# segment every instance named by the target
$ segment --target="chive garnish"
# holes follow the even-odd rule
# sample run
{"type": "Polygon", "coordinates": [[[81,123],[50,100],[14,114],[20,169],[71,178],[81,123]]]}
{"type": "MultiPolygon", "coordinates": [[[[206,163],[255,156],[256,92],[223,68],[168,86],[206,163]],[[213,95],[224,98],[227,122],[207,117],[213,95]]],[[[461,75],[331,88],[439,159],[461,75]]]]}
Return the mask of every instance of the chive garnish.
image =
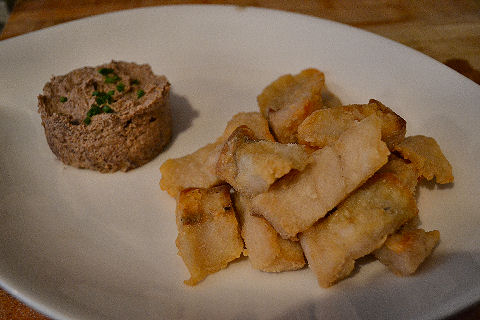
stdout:
{"type": "Polygon", "coordinates": [[[100,105],[114,102],[112,95],[114,94],[114,90],[112,90],[106,93],[104,92],[94,91],[93,96],[96,96],[95,100],[98,105],[100,105]]]}
{"type": "Polygon", "coordinates": [[[140,84],[139,80],[135,79],[134,79],[129,82],[133,85],[137,85],[140,84]]]}
{"type": "Polygon", "coordinates": [[[106,76],[105,81],[105,83],[115,83],[119,81],[121,79],[117,76],[119,75],[114,74],[111,76],[106,76]]]}
{"type": "Polygon", "coordinates": [[[61,97],[60,98],[60,102],[63,103],[67,101],[69,99],[67,97],[63,96],[61,97]]]}
{"type": "Polygon", "coordinates": [[[141,89],[137,91],[137,98],[140,98],[145,95],[145,94],[144,90],[141,89]]]}
{"type": "Polygon", "coordinates": [[[91,122],[91,117],[103,113],[111,113],[115,112],[111,107],[107,105],[99,106],[95,104],[94,103],[87,113],[87,115],[85,119],[82,121],[87,125],[89,125],[91,122]]]}
{"type": "Polygon", "coordinates": [[[87,117],[91,117],[95,115],[100,114],[102,111],[100,107],[98,105],[94,104],[92,106],[87,113],[87,117]]]}
{"type": "Polygon", "coordinates": [[[105,105],[102,107],[102,111],[105,113],[112,113],[114,112],[112,108],[111,110],[111,107],[107,105],[105,105]]]}
{"type": "Polygon", "coordinates": [[[114,72],[114,70],[110,68],[100,68],[98,72],[103,75],[106,76],[114,72]]]}
{"type": "MultiPolygon", "coordinates": [[[[88,126],[91,122],[91,117],[103,113],[111,113],[115,112],[108,104],[114,103],[113,95],[115,94],[115,90],[111,90],[107,92],[99,91],[96,90],[92,92],[92,96],[95,96],[95,102],[87,112],[86,117],[83,121],[88,126]]],[[[116,74],[112,68],[101,68],[97,71],[105,77],[105,83],[111,83],[115,84],[122,79],[116,74]]],[[[123,83],[119,83],[115,88],[120,92],[124,90],[125,86],[123,83]]],[[[138,98],[144,95],[143,89],[136,93],[138,98]]],[[[64,100],[62,96],[61,100],[67,101],[67,97],[64,100]]]]}

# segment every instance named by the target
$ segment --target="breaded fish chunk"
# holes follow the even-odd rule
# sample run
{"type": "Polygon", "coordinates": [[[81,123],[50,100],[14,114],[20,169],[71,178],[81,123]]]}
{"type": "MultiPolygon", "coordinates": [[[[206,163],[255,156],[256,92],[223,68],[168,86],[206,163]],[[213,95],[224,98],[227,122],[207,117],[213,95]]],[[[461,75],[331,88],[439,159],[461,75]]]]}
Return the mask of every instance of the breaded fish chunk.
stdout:
{"type": "Polygon", "coordinates": [[[328,287],[349,275],[354,268],[355,260],[372,252],[382,246],[388,236],[394,232],[407,221],[415,217],[418,211],[415,200],[411,192],[407,190],[395,175],[391,174],[376,175],[372,178],[343,202],[338,207],[333,213],[304,232],[300,234],[300,241],[310,267],[315,272],[320,287],[328,287]]]}
{"type": "Polygon", "coordinates": [[[216,172],[217,176],[227,182],[237,191],[252,196],[267,191],[270,185],[277,179],[283,176],[293,169],[299,170],[303,170],[310,159],[309,154],[304,146],[293,144],[283,144],[276,142],[255,139],[254,132],[245,126],[240,126],[235,130],[224,144],[217,163],[216,172]]]}
{"type": "Polygon", "coordinates": [[[261,140],[276,141],[270,131],[268,123],[261,113],[257,112],[240,112],[233,116],[231,120],[228,122],[223,134],[218,140],[222,142],[226,141],[235,130],[237,128],[241,126],[246,126],[253,131],[255,138],[261,140]]]}
{"type": "Polygon", "coordinates": [[[261,113],[267,118],[275,136],[279,142],[286,143],[294,143],[298,140],[296,136],[298,127],[306,117],[316,110],[322,108],[322,101],[321,92],[325,82],[324,73],[312,68],[304,70],[296,75],[287,74],[280,77],[265,88],[257,98],[258,103],[261,113]]]}
{"type": "Polygon", "coordinates": [[[451,165],[442,152],[439,145],[433,138],[421,135],[407,137],[402,143],[395,147],[395,150],[401,154],[403,158],[410,160],[419,171],[421,175],[428,180],[432,180],[435,175],[436,183],[443,184],[454,182],[454,178],[451,165]]]}
{"type": "Polygon", "coordinates": [[[391,154],[387,163],[376,173],[384,173],[389,172],[395,174],[404,185],[408,189],[413,193],[414,193],[420,176],[419,172],[413,164],[401,158],[394,154],[391,154]]]}
{"type": "Polygon", "coordinates": [[[235,209],[239,217],[241,228],[241,234],[245,244],[245,248],[244,255],[248,256],[250,262],[253,268],[266,272],[279,272],[297,270],[303,268],[305,264],[304,254],[299,242],[282,239],[268,222],[262,217],[255,216],[251,215],[251,202],[250,198],[244,196],[239,193],[235,193],[234,198],[235,209]]]}
{"type": "Polygon", "coordinates": [[[370,115],[375,114],[382,120],[382,139],[387,145],[390,150],[396,145],[403,141],[406,131],[406,121],[390,109],[378,101],[371,99],[368,104],[358,104],[342,106],[319,110],[315,111],[304,120],[298,128],[298,143],[321,148],[332,143],[347,129],[354,123],[361,120],[370,115]]]}
{"type": "Polygon", "coordinates": [[[255,196],[252,201],[252,206],[255,214],[264,216],[284,239],[294,238],[300,232],[304,231],[314,224],[317,220],[323,217],[350,193],[363,183],[388,161],[389,150],[381,139],[381,121],[376,115],[372,115],[346,129],[334,143],[312,153],[312,161],[302,172],[289,174],[275,182],[267,192],[255,196]]]}
{"type": "Polygon", "coordinates": [[[171,197],[177,197],[178,193],[183,190],[189,188],[208,188],[219,184],[223,181],[217,177],[215,171],[216,163],[221,152],[222,144],[216,143],[211,143],[199,149],[191,154],[175,159],[169,159],[164,162],[160,168],[161,175],[160,186],[162,190],[166,190],[171,197]]]}
{"type": "Polygon", "coordinates": [[[240,126],[246,125],[253,131],[256,138],[275,141],[269,130],[268,123],[262,115],[258,112],[243,112],[237,114],[229,121],[223,134],[213,143],[207,145],[188,155],[178,158],[166,160],[160,168],[161,176],[160,185],[161,189],[167,191],[172,197],[176,197],[180,191],[189,188],[208,188],[222,183],[222,179],[218,178],[216,174],[216,164],[224,143],[235,129],[240,126]]]}
{"type": "Polygon", "coordinates": [[[230,187],[226,185],[206,189],[195,188],[182,191],[177,199],[176,218],[178,233],[176,244],[178,251],[191,275],[190,279],[184,282],[189,285],[195,285],[209,275],[226,267],[228,263],[240,257],[243,250],[243,245],[230,195],[230,187]]]}
{"type": "Polygon", "coordinates": [[[426,232],[422,229],[416,229],[414,230],[404,230],[389,236],[384,245],[379,249],[374,252],[374,256],[382,263],[388,267],[394,274],[401,276],[407,276],[413,274],[424,260],[429,256],[437,245],[440,239],[440,234],[437,230],[426,232]]]}

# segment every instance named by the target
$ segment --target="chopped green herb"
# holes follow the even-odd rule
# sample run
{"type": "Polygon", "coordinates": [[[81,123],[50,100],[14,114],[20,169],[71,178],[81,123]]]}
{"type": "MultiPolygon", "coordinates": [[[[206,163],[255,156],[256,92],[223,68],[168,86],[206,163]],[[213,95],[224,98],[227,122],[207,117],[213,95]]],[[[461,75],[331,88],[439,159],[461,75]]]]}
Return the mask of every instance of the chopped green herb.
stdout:
{"type": "Polygon", "coordinates": [[[100,114],[102,111],[100,107],[98,105],[94,104],[93,104],[89,111],[87,113],[87,117],[91,117],[95,115],[100,114]]]}
{"type": "Polygon", "coordinates": [[[97,104],[101,105],[102,104],[106,103],[106,97],[102,96],[97,96],[95,100],[97,104]]]}
{"type": "Polygon", "coordinates": [[[119,83],[116,87],[117,91],[119,92],[123,92],[125,88],[125,85],[123,83],[119,83]]]}
{"type": "Polygon", "coordinates": [[[103,75],[106,76],[114,72],[114,70],[110,68],[100,68],[98,72],[103,75]]]}
{"type": "Polygon", "coordinates": [[[141,89],[137,91],[137,98],[140,98],[145,95],[145,94],[144,90],[141,89]]]}
{"type": "Polygon", "coordinates": [[[133,85],[137,85],[140,84],[139,80],[135,79],[134,79],[129,82],[133,85]]]}
{"type": "Polygon", "coordinates": [[[113,95],[114,91],[112,90],[107,93],[103,92],[96,92],[96,98],[95,100],[98,105],[101,105],[114,102],[112,95],[113,95]]]}
{"type": "Polygon", "coordinates": [[[113,74],[112,76],[108,75],[105,79],[105,83],[113,83],[113,84],[119,81],[121,79],[117,76],[119,75],[113,74]]]}
{"type": "Polygon", "coordinates": [[[102,107],[102,111],[105,113],[113,113],[114,111],[115,110],[111,109],[111,107],[107,105],[105,105],[102,107]]]}
{"type": "Polygon", "coordinates": [[[60,102],[63,103],[67,101],[69,99],[67,97],[63,96],[61,97],[60,98],[60,102]]]}
{"type": "Polygon", "coordinates": [[[107,92],[99,91],[95,90],[92,94],[92,96],[95,96],[95,102],[87,112],[86,117],[83,121],[87,126],[91,121],[91,117],[103,113],[113,113],[114,111],[108,104],[114,102],[113,96],[116,90],[111,90],[107,92]]]}

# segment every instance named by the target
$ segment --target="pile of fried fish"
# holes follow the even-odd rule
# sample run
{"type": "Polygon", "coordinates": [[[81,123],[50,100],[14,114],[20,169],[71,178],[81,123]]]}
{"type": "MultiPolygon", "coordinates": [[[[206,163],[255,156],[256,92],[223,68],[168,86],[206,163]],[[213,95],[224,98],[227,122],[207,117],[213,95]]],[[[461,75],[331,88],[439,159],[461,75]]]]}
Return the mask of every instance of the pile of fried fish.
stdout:
{"type": "Polygon", "coordinates": [[[406,121],[388,107],[373,99],[366,104],[342,105],[335,102],[334,96],[325,88],[325,74],[313,68],[304,70],[296,75],[284,75],[268,85],[258,97],[259,112],[245,112],[236,114],[227,124],[223,135],[215,141],[186,156],[165,161],[161,167],[160,187],[176,199],[177,249],[192,277],[184,283],[193,286],[211,274],[217,272],[242,255],[247,256],[253,268],[267,272],[277,272],[297,270],[307,266],[314,272],[321,287],[328,287],[351,274],[356,260],[367,255],[372,255],[397,275],[411,275],[432,252],[439,242],[439,232],[435,230],[427,232],[419,227],[420,223],[415,195],[417,184],[421,179],[432,180],[442,185],[453,182],[452,168],[434,138],[419,135],[406,137],[406,121]]]}

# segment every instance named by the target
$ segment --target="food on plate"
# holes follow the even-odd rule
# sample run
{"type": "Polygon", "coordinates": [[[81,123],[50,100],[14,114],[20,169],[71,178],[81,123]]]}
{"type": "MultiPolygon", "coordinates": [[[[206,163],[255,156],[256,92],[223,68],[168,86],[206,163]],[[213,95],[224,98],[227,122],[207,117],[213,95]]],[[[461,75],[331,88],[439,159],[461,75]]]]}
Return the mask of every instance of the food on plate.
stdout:
{"type": "Polygon", "coordinates": [[[171,112],[167,102],[169,95],[170,85],[165,76],[158,76],[153,73],[150,66],[118,61],[114,61],[97,67],[85,67],[74,70],[65,75],[53,77],[43,88],[43,93],[38,98],[38,108],[44,128],[47,141],[53,153],[64,163],[75,167],[92,169],[102,172],[126,171],[140,166],[148,162],[158,155],[171,138],[171,112]]]}
{"type": "Polygon", "coordinates": [[[368,104],[361,104],[342,106],[323,109],[315,111],[304,120],[298,128],[298,137],[299,143],[315,147],[321,148],[336,141],[342,133],[354,123],[361,120],[370,115],[375,114],[382,120],[382,139],[387,145],[390,150],[403,141],[406,131],[406,121],[380,102],[375,100],[371,99],[368,104]]]}
{"type": "Polygon", "coordinates": [[[253,268],[267,272],[277,272],[297,270],[303,268],[305,264],[304,254],[299,242],[290,240],[282,239],[271,225],[262,217],[252,215],[251,204],[251,199],[238,192],[234,192],[234,203],[239,220],[241,229],[241,234],[245,244],[245,249],[243,254],[247,256],[253,268]]]}
{"type": "MultiPolygon", "coordinates": [[[[414,273],[420,264],[429,256],[439,240],[439,231],[425,233],[424,229],[417,229],[421,222],[417,214],[415,218],[410,220],[402,226],[400,230],[389,236],[381,248],[375,251],[373,255],[397,275],[408,275],[414,273]]],[[[418,182],[421,176],[414,164],[392,153],[388,163],[377,172],[377,174],[388,173],[394,174],[407,189],[414,195],[418,182]]],[[[427,154],[427,157],[432,156],[427,154]]]]}
{"type": "Polygon", "coordinates": [[[245,126],[240,126],[233,132],[224,144],[217,163],[216,172],[217,176],[227,182],[237,191],[252,196],[267,191],[269,187],[274,181],[288,173],[293,169],[302,171],[310,160],[309,153],[305,147],[297,144],[286,144],[265,140],[257,140],[252,130],[245,126]]]}
{"type": "Polygon", "coordinates": [[[412,163],[394,154],[391,154],[387,163],[377,173],[384,173],[389,172],[395,174],[399,179],[405,187],[413,193],[415,192],[418,181],[420,175],[418,171],[412,163]]]}
{"type": "Polygon", "coordinates": [[[311,68],[303,71],[296,75],[289,74],[280,77],[265,88],[257,98],[258,104],[261,112],[269,122],[270,127],[277,140],[282,143],[293,143],[297,142],[297,129],[304,119],[309,116],[312,112],[323,107],[321,92],[324,86],[325,79],[323,73],[315,69],[311,68]]]}
{"type": "Polygon", "coordinates": [[[213,143],[208,144],[189,155],[174,159],[169,159],[163,163],[160,169],[162,176],[160,182],[161,189],[167,191],[172,197],[176,197],[181,190],[188,188],[208,188],[222,183],[222,179],[216,176],[216,164],[224,143],[235,129],[240,126],[248,124],[250,129],[254,131],[255,136],[261,139],[273,141],[274,139],[269,130],[267,121],[259,112],[237,113],[228,123],[222,135],[213,143]]]}
{"type": "Polygon", "coordinates": [[[352,273],[356,260],[366,255],[375,257],[398,275],[411,275],[438,245],[439,231],[426,232],[418,227],[421,223],[416,202],[416,191],[418,183],[422,178],[431,179],[435,176],[438,183],[453,182],[452,169],[434,138],[420,136],[406,137],[406,121],[380,102],[372,99],[366,104],[338,106],[334,93],[324,91],[324,74],[314,69],[306,69],[299,74],[282,76],[266,87],[258,97],[260,112],[242,113],[234,115],[221,136],[216,141],[180,158],[167,160],[161,167],[161,188],[177,199],[178,251],[191,274],[187,284],[194,285],[210,274],[220,270],[243,253],[249,260],[252,268],[266,272],[280,272],[298,270],[307,265],[314,273],[320,286],[329,287],[352,273]],[[329,103],[322,104],[321,94],[328,98],[329,103]]]}
{"type": "Polygon", "coordinates": [[[381,120],[375,115],[371,115],[344,131],[334,143],[316,151],[312,155],[312,162],[302,171],[297,174],[279,180],[266,192],[253,197],[253,209],[255,214],[264,216],[284,239],[296,237],[297,233],[305,231],[319,219],[323,217],[350,193],[370,177],[388,161],[389,150],[381,139],[381,120]]]}
{"type": "Polygon", "coordinates": [[[160,182],[161,189],[166,191],[173,197],[177,197],[180,191],[189,188],[209,188],[219,184],[223,181],[215,175],[215,171],[216,163],[221,150],[222,144],[216,143],[211,143],[203,147],[192,153],[182,157],[165,161],[160,168],[162,175],[160,182]]]}
{"type": "Polygon", "coordinates": [[[410,191],[406,189],[397,177],[392,174],[381,174],[375,176],[357,190],[341,204],[326,218],[318,222],[300,235],[300,241],[310,267],[316,275],[319,285],[323,287],[328,287],[349,275],[354,268],[355,260],[371,253],[382,246],[387,236],[393,233],[409,220],[415,217],[418,211],[414,197],[410,191]]]}
{"type": "Polygon", "coordinates": [[[407,137],[402,143],[395,147],[395,151],[397,151],[401,154],[403,158],[411,161],[423,177],[424,177],[428,180],[432,180],[435,176],[437,183],[442,184],[450,183],[454,181],[451,165],[444,155],[435,139],[421,135],[407,137]]]}
{"type": "Polygon", "coordinates": [[[195,188],[183,190],[177,199],[176,218],[178,233],[176,241],[179,255],[181,256],[191,275],[190,279],[184,282],[189,285],[194,285],[210,274],[218,271],[226,267],[228,263],[240,257],[243,250],[243,242],[240,236],[238,225],[230,195],[230,187],[225,185],[206,189],[195,188]]]}
{"type": "Polygon", "coordinates": [[[408,230],[408,229],[389,236],[382,247],[374,252],[374,256],[396,274],[402,276],[407,276],[413,274],[424,260],[430,255],[432,251],[437,245],[440,239],[440,234],[438,230],[435,230],[428,232],[422,229],[408,230]]]}
{"type": "Polygon", "coordinates": [[[256,138],[259,139],[271,141],[275,141],[275,140],[269,129],[268,121],[258,112],[241,112],[234,115],[230,121],[229,120],[223,134],[220,138],[221,143],[225,142],[236,129],[241,126],[246,126],[253,131],[256,138]]]}

